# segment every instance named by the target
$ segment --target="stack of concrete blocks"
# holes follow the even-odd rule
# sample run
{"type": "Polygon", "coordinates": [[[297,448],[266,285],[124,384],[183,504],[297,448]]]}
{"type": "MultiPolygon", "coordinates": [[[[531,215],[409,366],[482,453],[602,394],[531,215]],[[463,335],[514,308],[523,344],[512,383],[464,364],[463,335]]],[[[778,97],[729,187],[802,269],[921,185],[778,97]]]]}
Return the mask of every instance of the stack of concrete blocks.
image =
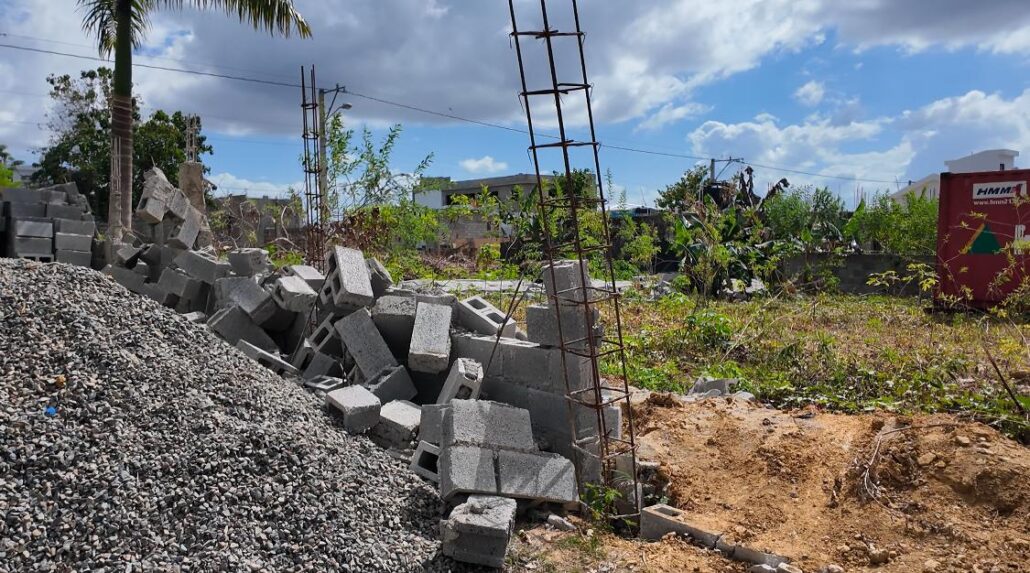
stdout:
{"type": "Polygon", "coordinates": [[[7,257],[26,258],[43,262],[59,262],[89,267],[93,261],[92,248],[96,225],[90,213],[87,200],[79,192],[74,182],[40,189],[19,188],[0,189],[0,254],[7,257]]]}

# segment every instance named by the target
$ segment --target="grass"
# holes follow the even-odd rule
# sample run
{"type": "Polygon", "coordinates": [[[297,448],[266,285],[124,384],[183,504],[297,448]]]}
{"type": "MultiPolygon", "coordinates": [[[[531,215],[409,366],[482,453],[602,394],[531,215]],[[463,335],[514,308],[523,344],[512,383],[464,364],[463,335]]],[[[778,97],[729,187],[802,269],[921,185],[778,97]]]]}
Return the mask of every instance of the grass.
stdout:
{"type": "MultiPolygon", "coordinates": [[[[836,295],[756,299],[746,302],[713,301],[702,305],[697,298],[673,293],[654,302],[628,294],[624,299],[621,316],[627,356],[627,370],[631,384],[656,391],[685,392],[699,375],[739,378],[739,387],[780,408],[814,404],[849,413],[880,408],[901,413],[924,412],[950,412],[973,417],[1025,442],[1030,441],[1030,427],[1000,383],[983,349],[986,345],[1012,384],[1014,376],[1023,376],[1021,402],[1029,410],[1030,402],[1025,390],[1030,372],[1030,325],[968,314],[932,315],[925,312],[926,301],[903,297],[836,295]]],[[[609,359],[602,364],[604,375],[619,375],[618,361],[609,359]]],[[[508,301],[495,295],[493,302],[505,309],[508,301]]]]}

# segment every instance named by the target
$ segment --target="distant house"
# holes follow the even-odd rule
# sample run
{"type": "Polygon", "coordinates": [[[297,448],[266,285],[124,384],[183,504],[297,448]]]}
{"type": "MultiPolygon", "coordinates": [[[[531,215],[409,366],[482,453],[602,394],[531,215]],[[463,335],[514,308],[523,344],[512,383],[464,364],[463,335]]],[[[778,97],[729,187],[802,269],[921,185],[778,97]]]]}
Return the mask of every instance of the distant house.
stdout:
{"type": "MultiPolygon", "coordinates": [[[[1019,155],[1018,151],[1003,149],[994,149],[974,153],[957,159],[945,161],[946,171],[953,173],[962,173],[1011,170],[1015,168],[1015,158],[1019,155]]],[[[936,173],[927,176],[917,181],[909,181],[908,185],[891,195],[892,199],[898,203],[910,194],[921,196],[931,199],[939,199],[940,179],[940,174],[936,173]]]]}

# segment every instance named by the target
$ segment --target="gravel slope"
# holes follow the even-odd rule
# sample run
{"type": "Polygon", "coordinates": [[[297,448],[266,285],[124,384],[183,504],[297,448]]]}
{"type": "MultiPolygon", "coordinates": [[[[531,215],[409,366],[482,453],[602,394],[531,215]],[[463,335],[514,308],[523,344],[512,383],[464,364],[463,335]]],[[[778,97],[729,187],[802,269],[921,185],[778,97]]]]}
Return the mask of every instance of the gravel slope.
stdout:
{"type": "Polygon", "coordinates": [[[365,438],[348,436],[315,397],[244,357],[208,331],[149,300],[132,294],[99,273],[78,267],[0,259],[0,517],[0,570],[294,570],[411,571],[461,568],[439,557],[437,492],[365,438]]]}

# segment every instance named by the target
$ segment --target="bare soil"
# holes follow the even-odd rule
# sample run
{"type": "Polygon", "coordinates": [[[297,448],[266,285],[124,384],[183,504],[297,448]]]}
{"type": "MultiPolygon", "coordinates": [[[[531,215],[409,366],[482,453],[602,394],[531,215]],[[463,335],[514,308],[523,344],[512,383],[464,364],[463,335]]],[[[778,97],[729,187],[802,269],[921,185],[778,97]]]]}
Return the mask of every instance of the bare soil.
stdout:
{"type": "MultiPolygon", "coordinates": [[[[687,511],[698,522],[720,530],[753,547],[786,556],[807,573],[835,564],[847,571],[909,572],[934,571],[1001,573],[1030,571],[1030,450],[986,426],[943,414],[906,417],[881,412],[858,415],[824,413],[813,408],[791,412],[770,409],[737,399],[709,399],[690,403],[665,395],[653,395],[634,407],[641,458],[660,462],[662,475],[669,480],[669,504],[687,511]]],[[[522,565],[535,566],[525,555],[535,555],[544,571],[745,571],[747,567],[674,538],[651,543],[601,535],[595,543],[582,533],[566,534],[539,528],[522,534],[522,565]]]]}

